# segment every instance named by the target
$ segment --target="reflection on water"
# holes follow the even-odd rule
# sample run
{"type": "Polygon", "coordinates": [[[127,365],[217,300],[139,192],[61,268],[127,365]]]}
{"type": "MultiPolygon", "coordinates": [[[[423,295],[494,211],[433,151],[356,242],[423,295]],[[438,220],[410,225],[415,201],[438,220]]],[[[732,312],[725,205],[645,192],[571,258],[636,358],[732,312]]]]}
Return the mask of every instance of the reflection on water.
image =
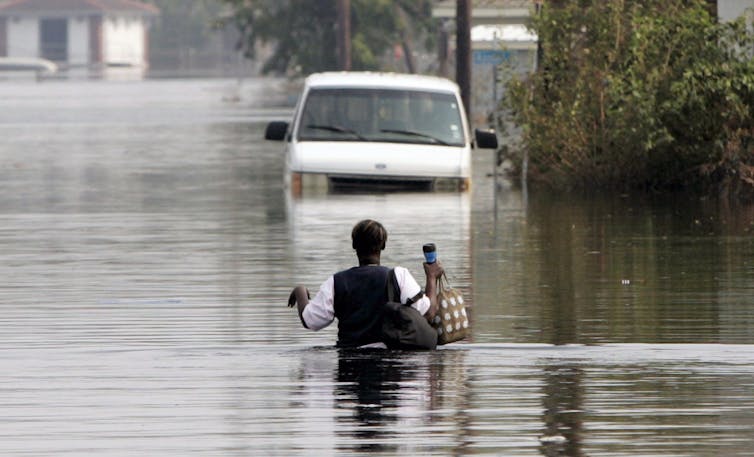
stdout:
{"type": "Polygon", "coordinates": [[[752,295],[754,240],[749,234],[754,224],[752,208],[738,208],[734,211],[704,202],[641,203],[627,198],[557,198],[542,196],[532,199],[528,208],[521,208],[516,199],[502,206],[509,216],[504,219],[475,218],[474,228],[490,227],[486,230],[477,230],[474,248],[476,303],[489,304],[491,314],[497,314],[509,324],[501,333],[490,328],[490,336],[499,340],[526,340],[556,344],[628,341],[633,342],[752,342],[754,325],[754,301],[752,295]],[[478,284],[493,286],[487,290],[478,284]]]}
{"type": "Polygon", "coordinates": [[[283,187],[282,145],[261,140],[265,121],[291,115],[277,103],[288,98],[276,80],[244,81],[240,103],[227,103],[222,95],[238,81],[210,80],[137,82],[74,81],[0,84],[0,269],[4,280],[0,288],[0,395],[3,399],[1,455],[293,456],[298,455],[494,455],[517,456],[751,455],[754,425],[754,253],[752,208],[729,208],[709,202],[644,202],[626,198],[585,198],[533,195],[525,202],[513,189],[495,193],[487,176],[489,153],[475,152],[474,185],[470,193],[320,193],[293,200],[283,187]],[[390,232],[384,263],[404,265],[421,279],[421,244],[433,240],[455,286],[461,288],[471,307],[473,334],[469,340],[434,352],[336,351],[334,326],[316,333],[303,330],[294,312],[283,305],[296,282],[315,288],[331,274],[356,262],[349,243],[352,224],[365,217],[381,220],[390,232]]]}
{"type": "Polygon", "coordinates": [[[351,354],[341,354],[338,359],[338,366],[334,380],[337,386],[334,393],[336,408],[342,410],[344,414],[338,421],[343,431],[339,434],[344,437],[346,442],[338,445],[338,449],[344,451],[363,451],[367,452],[398,451],[398,441],[393,439],[386,431],[395,426],[401,417],[398,409],[401,404],[401,384],[411,377],[404,361],[362,351],[355,351],[351,354]]]}
{"type": "Polygon", "coordinates": [[[543,455],[550,456],[564,455],[577,456],[582,456],[582,443],[584,402],[582,381],[585,375],[582,368],[575,364],[553,364],[543,367],[543,419],[545,426],[544,434],[542,439],[543,455]]]}
{"type": "Polygon", "coordinates": [[[380,221],[388,230],[388,242],[382,256],[382,262],[389,265],[396,264],[407,266],[418,280],[425,278],[422,267],[423,257],[421,246],[427,242],[435,242],[438,247],[438,255],[447,267],[449,275],[465,286],[469,285],[470,225],[470,196],[466,193],[424,193],[346,194],[329,194],[309,196],[299,199],[287,199],[291,249],[293,253],[294,273],[318,273],[317,284],[325,280],[324,272],[329,275],[337,270],[352,266],[357,263],[351,244],[350,235],[354,224],[361,219],[372,218],[380,221]]]}

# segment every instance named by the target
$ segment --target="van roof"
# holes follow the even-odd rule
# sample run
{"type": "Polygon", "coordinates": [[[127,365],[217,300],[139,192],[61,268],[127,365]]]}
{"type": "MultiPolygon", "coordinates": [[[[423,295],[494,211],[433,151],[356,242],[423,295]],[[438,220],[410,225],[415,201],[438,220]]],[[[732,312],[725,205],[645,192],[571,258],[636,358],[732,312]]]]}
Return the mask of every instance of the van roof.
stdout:
{"type": "Polygon", "coordinates": [[[312,74],[306,78],[305,84],[309,87],[360,87],[381,88],[414,89],[458,93],[459,89],[456,83],[444,78],[424,75],[392,73],[372,72],[325,72],[312,74]]]}

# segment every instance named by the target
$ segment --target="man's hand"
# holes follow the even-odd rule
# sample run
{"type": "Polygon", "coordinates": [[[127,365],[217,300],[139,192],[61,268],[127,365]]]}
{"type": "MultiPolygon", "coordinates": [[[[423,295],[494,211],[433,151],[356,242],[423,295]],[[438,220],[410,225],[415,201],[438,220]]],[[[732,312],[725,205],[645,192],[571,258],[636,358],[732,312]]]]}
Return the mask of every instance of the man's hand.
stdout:
{"type": "Polygon", "coordinates": [[[288,299],[287,306],[290,308],[294,307],[296,304],[296,292],[294,288],[290,294],[290,295],[288,299]]]}
{"type": "MultiPolygon", "coordinates": [[[[302,297],[305,295],[307,298],[307,302],[310,298],[310,294],[307,288],[301,285],[294,287],[291,293],[288,300],[287,306],[292,307],[296,306],[299,301],[298,297],[302,297]]],[[[306,303],[301,303],[304,304],[306,303]]]]}
{"type": "Polygon", "coordinates": [[[430,280],[434,281],[441,277],[444,272],[442,265],[439,260],[432,263],[428,263],[424,262],[423,265],[426,277],[428,281],[430,280]]]}
{"type": "Polygon", "coordinates": [[[308,303],[310,298],[309,290],[303,285],[299,285],[294,288],[289,297],[288,302],[288,307],[292,307],[296,306],[298,311],[299,316],[302,324],[305,328],[308,328],[305,321],[303,317],[303,311],[308,303]]]}

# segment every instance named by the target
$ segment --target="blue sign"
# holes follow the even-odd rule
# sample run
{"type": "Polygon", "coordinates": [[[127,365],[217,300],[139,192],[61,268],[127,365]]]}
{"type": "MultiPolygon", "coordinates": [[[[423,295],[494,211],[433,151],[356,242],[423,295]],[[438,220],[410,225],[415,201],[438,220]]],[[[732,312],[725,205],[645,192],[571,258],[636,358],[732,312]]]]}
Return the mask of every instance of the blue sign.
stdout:
{"type": "Polygon", "coordinates": [[[473,52],[473,63],[483,65],[498,65],[511,59],[511,52],[503,50],[477,50],[473,52]]]}

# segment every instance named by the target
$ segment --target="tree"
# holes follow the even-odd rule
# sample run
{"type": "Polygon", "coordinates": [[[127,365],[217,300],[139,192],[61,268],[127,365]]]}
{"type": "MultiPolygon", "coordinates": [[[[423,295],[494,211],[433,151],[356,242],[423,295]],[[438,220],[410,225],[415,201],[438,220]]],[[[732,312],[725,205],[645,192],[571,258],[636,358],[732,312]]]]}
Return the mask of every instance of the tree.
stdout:
{"type": "Polygon", "coordinates": [[[161,13],[155,26],[151,29],[150,38],[152,49],[158,51],[171,50],[173,51],[186,48],[200,49],[206,46],[209,39],[214,33],[212,25],[214,20],[220,12],[220,4],[210,0],[148,0],[159,8],[161,13]]]}
{"type": "MultiPolygon", "coordinates": [[[[754,195],[754,33],[741,20],[731,24],[718,24],[710,14],[707,0],[668,0],[660,3],[647,0],[586,0],[578,2],[547,3],[531,26],[540,38],[543,54],[539,71],[527,79],[512,81],[506,102],[517,124],[523,127],[523,143],[529,157],[530,183],[553,188],[615,188],[622,191],[634,189],[661,191],[693,189],[730,195],[754,195]]],[[[523,149],[511,155],[519,170],[523,167],[523,149]]]]}
{"type": "MultiPolygon", "coordinates": [[[[272,54],[263,65],[262,72],[282,74],[307,74],[318,71],[339,69],[337,50],[337,0],[223,0],[230,8],[231,12],[224,22],[233,22],[241,33],[240,46],[248,57],[255,59],[257,44],[270,44],[273,48],[272,54]]],[[[414,34],[430,31],[434,23],[431,17],[431,0],[351,0],[351,67],[355,70],[373,70],[379,68],[379,60],[382,55],[396,46],[401,46],[407,59],[412,59],[414,34]]],[[[425,44],[431,46],[432,42],[429,38],[425,44]]]]}

